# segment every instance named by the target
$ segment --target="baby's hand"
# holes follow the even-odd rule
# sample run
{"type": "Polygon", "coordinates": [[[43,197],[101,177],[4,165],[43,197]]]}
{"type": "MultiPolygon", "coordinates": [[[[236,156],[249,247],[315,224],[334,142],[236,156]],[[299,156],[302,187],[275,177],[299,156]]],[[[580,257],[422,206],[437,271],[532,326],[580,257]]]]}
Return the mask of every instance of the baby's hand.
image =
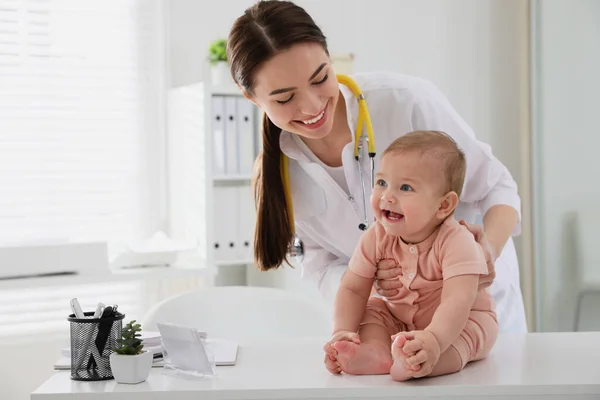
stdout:
{"type": "Polygon", "coordinates": [[[403,352],[410,356],[406,358],[406,363],[413,369],[415,378],[423,377],[429,375],[438,361],[440,356],[440,348],[436,337],[430,331],[423,330],[419,331],[402,332],[394,336],[393,341],[397,336],[402,335],[407,339],[406,343],[403,347],[403,352]]]}
{"type": "Polygon", "coordinates": [[[336,374],[340,374],[341,372],[340,364],[337,360],[337,352],[332,345],[336,342],[343,341],[350,341],[359,344],[360,340],[358,333],[354,332],[346,331],[337,331],[331,338],[324,346],[325,356],[324,362],[327,369],[332,373],[336,374]]]}

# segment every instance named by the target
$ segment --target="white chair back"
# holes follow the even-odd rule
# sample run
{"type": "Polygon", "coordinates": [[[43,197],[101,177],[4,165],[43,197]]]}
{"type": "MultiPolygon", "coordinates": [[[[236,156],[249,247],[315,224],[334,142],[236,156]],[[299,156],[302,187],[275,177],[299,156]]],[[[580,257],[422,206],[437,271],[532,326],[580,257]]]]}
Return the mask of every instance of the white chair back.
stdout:
{"type": "Polygon", "coordinates": [[[236,340],[246,340],[272,338],[296,338],[314,336],[326,338],[330,336],[332,320],[330,309],[322,299],[311,299],[298,293],[275,288],[240,286],[225,286],[221,287],[213,287],[181,294],[164,300],[148,312],[142,322],[144,330],[157,330],[156,322],[167,322],[196,328],[207,332],[208,336],[236,340]]]}

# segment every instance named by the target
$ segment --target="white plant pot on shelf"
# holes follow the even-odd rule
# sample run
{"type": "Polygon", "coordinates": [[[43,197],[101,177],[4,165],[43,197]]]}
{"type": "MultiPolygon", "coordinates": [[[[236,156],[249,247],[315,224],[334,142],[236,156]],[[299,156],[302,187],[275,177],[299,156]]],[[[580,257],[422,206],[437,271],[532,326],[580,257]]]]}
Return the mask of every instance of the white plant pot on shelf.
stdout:
{"type": "Polygon", "coordinates": [[[215,64],[210,66],[211,76],[211,81],[212,85],[217,86],[222,86],[227,85],[233,83],[230,75],[229,66],[227,62],[218,62],[215,64]]]}
{"type": "Polygon", "coordinates": [[[115,379],[118,383],[133,384],[140,383],[146,380],[151,370],[153,359],[153,353],[146,351],[137,355],[122,355],[115,352],[110,354],[110,363],[112,372],[115,379]]]}

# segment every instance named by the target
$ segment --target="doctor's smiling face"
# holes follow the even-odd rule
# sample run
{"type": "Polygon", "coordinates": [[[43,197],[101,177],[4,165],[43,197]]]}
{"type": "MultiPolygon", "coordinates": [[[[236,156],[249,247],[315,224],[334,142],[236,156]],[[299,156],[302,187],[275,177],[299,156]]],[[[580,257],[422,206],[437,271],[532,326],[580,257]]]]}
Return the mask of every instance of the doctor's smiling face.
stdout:
{"type": "Polygon", "coordinates": [[[449,140],[440,133],[427,131],[411,133],[393,143],[390,149],[383,154],[371,197],[371,205],[375,216],[382,225],[388,234],[401,237],[406,243],[417,243],[426,239],[454,210],[458,203],[458,198],[464,178],[464,160],[458,151],[449,148],[449,140]],[[445,147],[434,147],[438,140],[445,147]],[[407,144],[405,148],[394,148],[395,145],[405,146],[404,140],[407,144]]]}
{"type": "Polygon", "coordinates": [[[339,98],[339,87],[334,71],[327,53],[319,43],[307,42],[294,45],[288,49],[280,52],[259,67],[254,76],[254,95],[249,97],[252,101],[266,113],[274,124],[282,129],[310,139],[320,139],[328,135],[332,129],[334,112],[339,98]]]}

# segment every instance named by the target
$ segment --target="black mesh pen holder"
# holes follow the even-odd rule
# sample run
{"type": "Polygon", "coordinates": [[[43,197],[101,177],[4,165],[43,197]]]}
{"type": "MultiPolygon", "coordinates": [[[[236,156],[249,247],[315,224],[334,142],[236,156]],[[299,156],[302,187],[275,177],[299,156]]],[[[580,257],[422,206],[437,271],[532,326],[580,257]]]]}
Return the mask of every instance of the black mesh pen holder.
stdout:
{"type": "Polygon", "coordinates": [[[121,338],[122,328],[122,321],[126,315],[116,312],[113,317],[97,318],[92,318],[95,312],[85,312],[84,315],[89,318],[76,318],[72,313],[68,318],[70,325],[71,367],[71,379],[82,381],[95,381],[113,379],[109,358],[117,344],[117,340],[121,338]]]}

